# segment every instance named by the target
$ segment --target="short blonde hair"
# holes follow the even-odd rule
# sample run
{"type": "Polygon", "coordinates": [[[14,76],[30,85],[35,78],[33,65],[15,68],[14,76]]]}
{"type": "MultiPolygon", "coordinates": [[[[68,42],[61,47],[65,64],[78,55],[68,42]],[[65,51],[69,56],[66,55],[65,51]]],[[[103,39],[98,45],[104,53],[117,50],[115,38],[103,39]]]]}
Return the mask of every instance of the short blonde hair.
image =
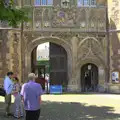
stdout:
{"type": "Polygon", "coordinates": [[[28,79],[31,80],[35,80],[36,77],[34,73],[30,73],[28,76],[28,79]]]}

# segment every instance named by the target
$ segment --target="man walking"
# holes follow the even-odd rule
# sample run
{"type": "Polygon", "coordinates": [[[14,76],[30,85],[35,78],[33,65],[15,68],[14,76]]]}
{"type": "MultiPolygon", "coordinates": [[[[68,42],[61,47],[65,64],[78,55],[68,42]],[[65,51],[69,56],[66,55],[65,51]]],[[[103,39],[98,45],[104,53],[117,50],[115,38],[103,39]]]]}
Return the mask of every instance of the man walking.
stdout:
{"type": "Polygon", "coordinates": [[[6,111],[6,115],[8,116],[11,116],[13,114],[10,113],[11,99],[11,95],[13,88],[13,84],[12,79],[14,76],[13,72],[8,72],[7,75],[4,80],[4,89],[6,92],[5,100],[6,108],[5,107],[6,111]]]}
{"type": "Polygon", "coordinates": [[[26,120],[38,120],[40,115],[40,108],[41,100],[41,96],[43,92],[42,93],[42,88],[40,84],[36,83],[35,82],[35,75],[34,73],[30,73],[28,76],[28,77],[29,82],[27,83],[23,84],[21,92],[21,94],[23,97],[24,104],[24,108],[26,112],[26,120]]]}

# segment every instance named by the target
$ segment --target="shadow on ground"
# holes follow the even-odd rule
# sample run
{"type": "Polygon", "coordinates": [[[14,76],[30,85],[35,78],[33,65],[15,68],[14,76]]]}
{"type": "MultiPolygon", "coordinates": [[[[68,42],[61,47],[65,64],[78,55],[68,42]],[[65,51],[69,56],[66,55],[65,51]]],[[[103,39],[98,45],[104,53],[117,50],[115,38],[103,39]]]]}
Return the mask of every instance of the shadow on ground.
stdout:
{"type": "MultiPolygon", "coordinates": [[[[115,110],[111,107],[101,106],[103,107],[93,106],[87,106],[86,104],[76,103],[72,103],[54,102],[46,101],[48,102],[43,102],[41,111],[41,115],[40,120],[120,120],[120,115],[118,114],[113,113],[114,111],[115,110]]],[[[14,118],[6,118],[4,114],[5,114],[4,111],[4,103],[0,103],[0,120],[14,120],[14,118]]],[[[22,118],[21,120],[23,120],[22,118]]]]}
{"type": "Polygon", "coordinates": [[[49,102],[44,102],[42,106],[41,115],[41,120],[118,120],[120,117],[120,115],[118,114],[114,114],[113,111],[114,113],[114,108],[110,107],[102,106],[103,107],[93,106],[87,106],[86,104],[76,103],[66,103],[60,102],[62,103],[55,102],[51,102],[47,101],[49,102]]]}

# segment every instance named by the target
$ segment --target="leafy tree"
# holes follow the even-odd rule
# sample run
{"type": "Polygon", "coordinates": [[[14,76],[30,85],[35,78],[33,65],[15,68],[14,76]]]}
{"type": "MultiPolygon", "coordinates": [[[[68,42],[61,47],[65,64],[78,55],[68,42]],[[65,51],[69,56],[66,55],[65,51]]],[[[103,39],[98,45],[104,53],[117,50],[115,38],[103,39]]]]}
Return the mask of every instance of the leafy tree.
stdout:
{"type": "Polygon", "coordinates": [[[26,13],[25,9],[21,8],[16,8],[14,4],[14,1],[12,0],[0,0],[0,19],[1,21],[5,21],[8,22],[9,25],[15,27],[17,27],[18,24],[25,21],[28,21],[27,12],[26,13]]]}

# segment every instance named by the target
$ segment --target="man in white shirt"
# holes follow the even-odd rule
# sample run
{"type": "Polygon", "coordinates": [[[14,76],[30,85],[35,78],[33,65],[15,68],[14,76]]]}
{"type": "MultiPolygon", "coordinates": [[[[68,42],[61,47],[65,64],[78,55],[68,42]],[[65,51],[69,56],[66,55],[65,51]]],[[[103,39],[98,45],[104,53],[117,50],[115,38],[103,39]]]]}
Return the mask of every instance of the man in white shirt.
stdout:
{"type": "Polygon", "coordinates": [[[4,80],[4,90],[6,91],[5,102],[6,106],[5,111],[6,109],[6,115],[9,116],[11,115],[10,111],[11,101],[11,95],[13,88],[13,84],[12,79],[14,76],[13,72],[8,72],[7,75],[4,80]]]}

